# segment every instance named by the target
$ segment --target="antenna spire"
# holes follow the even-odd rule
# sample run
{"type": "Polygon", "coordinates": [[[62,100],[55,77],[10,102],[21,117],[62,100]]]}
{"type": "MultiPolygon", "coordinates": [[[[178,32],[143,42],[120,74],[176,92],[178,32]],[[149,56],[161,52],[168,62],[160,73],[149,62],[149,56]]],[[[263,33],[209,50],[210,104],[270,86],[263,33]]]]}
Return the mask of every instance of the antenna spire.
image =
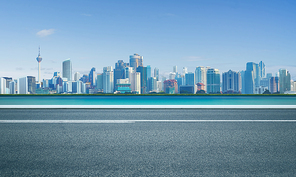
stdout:
{"type": "Polygon", "coordinates": [[[39,46],[39,57],[40,55],[40,44],[39,46]]]}

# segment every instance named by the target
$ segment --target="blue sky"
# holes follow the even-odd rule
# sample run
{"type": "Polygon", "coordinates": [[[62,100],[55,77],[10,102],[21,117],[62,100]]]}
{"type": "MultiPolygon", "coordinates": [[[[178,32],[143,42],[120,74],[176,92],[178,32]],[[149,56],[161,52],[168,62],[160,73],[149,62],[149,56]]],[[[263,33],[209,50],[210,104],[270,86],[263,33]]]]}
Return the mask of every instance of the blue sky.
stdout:
{"type": "Polygon", "coordinates": [[[172,69],[174,65],[178,65],[178,71],[182,72],[182,67],[187,67],[189,71],[194,72],[196,66],[208,66],[219,69],[221,73],[231,69],[237,71],[245,69],[246,62],[253,62],[258,63],[262,60],[265,64],[267,72],[276,73],[281,67],[289,70],[294,80],[296,80],[296,1],[278,1],[268,0],[264,1],[200,0],[167,1],[145,0],[134,1],[130,0],[107,1],[95,0],[68,1],[64,0],[38,1],[11,1],[2,0],[0,6],[0,19],[1,23],[0,34],[0,58],[1,62],[0,69],[0,77],[7,76],[16,78],[28,75],[37,76],[37,64],[38,46],[41,45],[42,67],[42,78],[51,78],[55,71],[61,71],[61,64],[65,59],[70,58],[73,66],[73,72],[88,73],[93,66],[99,73],[104,66],[114,66],[119,59],[129,63],[129,55],[136,53],[144,56],[144,65],[151,65],[152,69],[157,66],[165,77],[172,69]]]}

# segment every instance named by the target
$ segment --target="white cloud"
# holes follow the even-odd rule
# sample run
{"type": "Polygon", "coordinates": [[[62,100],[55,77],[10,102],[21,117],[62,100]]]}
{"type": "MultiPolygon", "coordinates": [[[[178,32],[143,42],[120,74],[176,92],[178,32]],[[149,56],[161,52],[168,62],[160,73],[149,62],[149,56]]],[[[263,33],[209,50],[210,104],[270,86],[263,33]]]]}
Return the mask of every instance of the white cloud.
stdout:
{"type": "Polygon", "coordinates": [[[37,33],[36,35],[40,37],[45,37],[50,35],[54,33],[55,31],[55,29],[45,29],[43,30],[42,30],[38,32],[37,33]]]}

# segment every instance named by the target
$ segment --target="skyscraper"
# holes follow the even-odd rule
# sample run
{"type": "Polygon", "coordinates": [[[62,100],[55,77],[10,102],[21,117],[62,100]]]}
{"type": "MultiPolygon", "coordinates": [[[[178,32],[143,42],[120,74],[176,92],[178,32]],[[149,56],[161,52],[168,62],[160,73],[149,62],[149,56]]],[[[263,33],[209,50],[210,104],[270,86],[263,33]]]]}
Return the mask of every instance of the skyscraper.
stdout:
{"type": "Polygon", "coordinates": [[[241,80],[240,78],[240,74],[241,73],[230,70],[228,72],[224,72],[222,75],[222,92],[225,93],[231,93],[229,94],[235,93],[239,93],[241,91],[240,88],[240,84],[241,80]]]}
{"type": "Polygon", "coordinates": [[[136,71],[141,73],[141,93],[143,94],[147,93],[147,67],[139,66],[136,71]]]}
{"type": "Polygon", "coordinates": [[[90,70],[89,77],[89,81],[92,87],[95,87],[96,85],[96,74],[95,73],[96,69],[94,67],[90,70]]]}
{"type": "Polygon", "coordinates": [[[141,73],[139,72],[133,72],[132,71],[130,80],[132,93],[141,94],[141,73]]]}
{"type": "Polygon", "coordinates": [[[259,74],[260,78],[265,78],[266,76],[265,69],[265,65],[262,60],[261,62],[260,60],[259,65],[259,72],[260,70],[259,74]]]}
{"type": "Polygon", "coordinates": [[[148,80],[151,76],[152,78],[151,73],[151,66],[149,65],[147,65],[147,78],[148,80]]]}
{"type": "Polygon", "coordinates": [[[207,70],[207,93],[212,94],[216,93],[220,93],[220,74],[218,69],[215,69],[211,68],[207,70]]]}
{"type": "Polygon", "coordinates": [[[41,79],[40,76],[40,71],[41,73],[40,69],[41,71],[41,65],[42,57],[40,55],[40,46],[39,48],[39,53],[37,58],[36,59],[38,62],[38,81],[36,82],[40,83],[41,79]]]}
{"type": "Polygon", "coordinates": [[[104,90],[103,89],[103,74],[101,73],[99,74],[97,74],[97,89],[100,91],[104,90]]]}
{"type": "Polygon", "coordinates": [[[6,79],[1,77],[0,80],[0,94],[6,94],[6,79]]]}
{"type": "Polygon", "coordinates": [[[151,77],[149,78],[148,79],[148,85],[147,83],[148,92],[151,91],[157,92],[157,82],[155,77],[151,77]]]}
{"type": "Polygon", "coordinates": [[[80,73],[78,72],[77,71],[74,75],[74,81],[78,81],[80,78],[80,73]]]}
{"type": "Polygon", "coordinates": [[[36,92],[36,81],[34,76],[27,76],[28,90],[29,93],[31,94],[35,94],[36,92]]]}
{"type": "Polygon", "coordinates": [[[13,81],[12,80],[9,84],[10,94],[16,94],[15,87],[15,82],[13,81]]]}
{"type": "Polygon", "coordinates": [[[159,81],[159,70],[160,69],[156,68],[154,70],[154,77],[156,77],[156,80],[159,81]]]}
{"type": "Polygon", "coordinates": [[[17,91],[18,89],[18,94],[27,94],[28,92],[28,82],[27,77],[21,77],[23,78],[19,78],[17,82],[19,84],[17,85],[18,87],[17,91]]]}
{"type": "Polygon", "coordinates": [[[67,81],[72,81],[72,65],[70,59],[68,59],[64,61],[62,65],[62,74],[63,78],[67,78],[69,80],[67,81]]]}
{"type": "Polygon", "coordinates": [[[279,81],[280,93],[284,93],[286,91],[290,91],[291,89],[291,77],[289,71],[288,71],[285,69],[280,69],[279,72],[279,81]]]}
{"type": "Polygon", "coordinates": [[[187,67],[183,67],[183,73],[181,74],[185,75],[188,71],[187,72],[187,67]]]}
{"type": "Polygon", "coordinates": [[[132,67],[134,68],[135,71],[137,67],[142,66],[143,66],[143,56],[137,55],[139,54],[133,54],[135,55],[130,55],[130,67],[132,67]]]}
{"type": "Polygon", "coordinates": [[[246,65],[246,71],[244,73],[244,85],[243,83],[245,94],[254,94],[255,92],[255,87],[260,85],[259,73],[258,71],[259,67],[259,65],[255,63],[251,62],[248,62],[246,65]],[[258,81],[259,83],[257,83],[258,81]]]}
{"type": "Polygon", "coordinates": [[[113,93],[114,91],[114,78],[113,73],[112,66],[107,66],[109,67],[104,67],[103,70],[103,92],[106,93],[113,93]]]}
{"type": "MultiPolygon", "coordinates": [[[[125,68],[129,66],[129,64],[128,63],[124,63],[123,60],[119,60],[117,61],[119,62],[115,63],[114,76],[114,83],[115,83],[117,83],[117,80],[120,79],[124,79],[125,77],[125,68]]],[[[115,86],[117,85],[114,84],[114,88],[115,90],[115,86]]]]}
{"type": "Polygon", "coordinates": [[[207,74],[206,72],[206,68],[202,66],[198,66],[197,68],[196,66],[195,73],[195,83],[203,83],[206,87],[206,78],[207,74]]]}
{"type": "Polygon", "coordinates": [[[271,77],[269,81],[269,89],[270,93],[275,93],[279,92],[279,78],[277,77],[271,77]]]}
{"type": "Polygon", "coordinates": [[[194,86],[195,84],[195,76],[193,72],[189,72],[185,74],[185,85],[190,86],[188,85],[194,86]]]}

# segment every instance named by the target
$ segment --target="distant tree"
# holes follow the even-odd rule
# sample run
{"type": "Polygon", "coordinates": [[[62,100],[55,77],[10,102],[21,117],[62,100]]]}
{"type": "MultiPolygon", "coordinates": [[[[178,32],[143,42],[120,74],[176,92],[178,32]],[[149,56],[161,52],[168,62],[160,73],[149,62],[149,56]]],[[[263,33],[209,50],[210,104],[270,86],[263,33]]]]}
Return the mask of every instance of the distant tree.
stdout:
{"type": "Polygon", "coordinates": [[[265,94],[270,94],[272,93],[268,90],[266,90],[262,93],[265,94]]]}
{"type": "Polygon", "coordinates": [[[205,91],[203,90],[199,90],[195,93],[198,94],[205,94],[205,91]]]}

